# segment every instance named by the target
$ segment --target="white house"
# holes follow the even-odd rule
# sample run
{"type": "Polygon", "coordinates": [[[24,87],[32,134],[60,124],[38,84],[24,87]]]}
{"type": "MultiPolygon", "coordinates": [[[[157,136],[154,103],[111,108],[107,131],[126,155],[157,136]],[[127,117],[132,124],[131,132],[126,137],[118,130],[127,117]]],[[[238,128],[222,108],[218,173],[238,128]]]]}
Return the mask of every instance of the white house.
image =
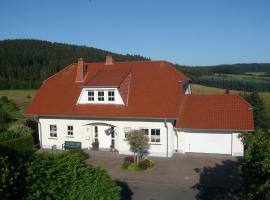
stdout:
{"type": "Polygon", "coordinates": [[[149,138],[150,147],[149,152],[151,156],[171,157],[175,153],[184,153],[189,152],[202,153],[229,154],[235,156],[243,156],[243,145],[238,136],[241,132],[254,130],[252,108],[241,96],[231,94],[211,95],[191,95],[190,79],[165,61],[155,61],[113,62],[112,56],[107,56],[105,63],[85,63],[83,59],[79,59],[77,63],[71,64],[45,81],[29,106],[27,112],[38,120],[39,126],[39,140],[42,148],[50,148],[55,144],[60,150],[65,141],[79,142],[82,148],[89,149],[94,141],[98,141],[100,150],[107,150],[113,144],[120,154],[131,154],[125,136],[131,129],[142,129],[149,138]]]}

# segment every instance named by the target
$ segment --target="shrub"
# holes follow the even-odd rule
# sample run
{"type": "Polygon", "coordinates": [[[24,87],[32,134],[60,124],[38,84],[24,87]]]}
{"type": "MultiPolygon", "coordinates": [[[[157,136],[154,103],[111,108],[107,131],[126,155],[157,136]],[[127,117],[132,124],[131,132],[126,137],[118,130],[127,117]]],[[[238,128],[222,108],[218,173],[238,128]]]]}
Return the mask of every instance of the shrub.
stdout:
{"type": "Polygon", "coordinates": [[[121,166],[122,169],[128,169],[129,165],[133,163],[133,162],[128,161],[124,161],[121,166]]]}
{"type": "Polygon", "coordinates": [[[18,124],[14,125],[7,130],[7,131],[0,133],[0,142],[21,137],[24,136],[31,136],[33,132],[30,128],[22,124],[18,124]]]}
{"type": "Polygon", "coordinates": [[[143,160],[139,162],[138,166],[142,169],[145,170],[149,168],[152,168],[154,164],[152,160],[148,159],[143,159],[143,160]]]}
{"type": "Polygon", "coordinates": [[[9,161],[7,156],[3,157],[0,157],[0,192],[1,198],[6,199],[11,199],[14,197],[14,193],[17,193],[17,189],[16,185],[19,178],[19,174],[20,174],[14,166],[9,161]]]}
{"type": "Polygon", "coordinates": [[[25,136],[18,138],[6,141],[0,143],[1,146],[5,146],[11,148],[20,152],[21,153],[29,153],[33,152],[34,148],[34,146],[33,137],[30,135],[26,136],[25,136]]]}
{"type": "Polygon", "coordinates": [[[133,164],[134,160],[134,157],[130,156],[126,156],[124,159],[124,161],[132,162],[133,164]]]}
{"type": "Polygon", "coordinates": [[[6,123],[10,122],[11,118],[11,117],[8,112],[7,112],[3,109],[0,107],[0,126],[2,126],[6,123]]]}
{"type": "Polygon", "coordinates": [[[27,184],[29,187],[28,195],[26,199],[72,199],[91,199],[95,200],[102,199],[109,199],[113,200],[120,199],[120,189],[107,173],[107,172],[100,168],[96,168],[85,163],[82,159],[81,153],[77,152],[66,152],[52,156],[48,154],[42,154],[36,155],[34,160],[28,165],[27,170],[28,174],[27,179],[27,184]]]}
{"type": "Polygon", "coordinates": [[[135,163],[131,163],[128,167],[129,170],[137,171],[141,171],[144,169],[142,169],[135,163]]]}

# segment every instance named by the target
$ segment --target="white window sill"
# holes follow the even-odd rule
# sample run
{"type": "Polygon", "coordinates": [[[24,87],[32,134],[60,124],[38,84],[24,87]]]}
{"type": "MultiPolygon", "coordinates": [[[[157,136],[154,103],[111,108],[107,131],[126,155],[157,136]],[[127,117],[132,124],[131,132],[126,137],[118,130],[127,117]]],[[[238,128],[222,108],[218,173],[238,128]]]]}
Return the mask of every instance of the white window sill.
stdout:
{"type": "Polygon", "coordinates": [[[74,138],[74,136],[66,136],[66,138],[74,138]]]}
{"type": "Polygon", "coordinates": [[[51,139],[58,140],[58,138],[56,137],[50,137],[47,139],[51,139]]]}
{"type": "Polygon", "coordinates": [[[162,145],[162,143],[155,143],[151,142],[153,143],[149,143],[149,145],[162,145]]]}

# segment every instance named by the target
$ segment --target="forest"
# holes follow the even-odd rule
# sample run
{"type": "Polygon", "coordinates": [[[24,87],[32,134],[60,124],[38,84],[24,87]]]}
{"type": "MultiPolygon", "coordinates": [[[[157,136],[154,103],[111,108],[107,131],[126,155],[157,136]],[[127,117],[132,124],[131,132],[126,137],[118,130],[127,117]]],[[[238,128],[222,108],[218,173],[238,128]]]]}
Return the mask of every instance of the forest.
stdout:
{"type": "Polygon", "coordinates": [[[6,40],[0,41],[0,89],[28,89],[39,88],[43,80],[54,74],[71,63],[77,62],[77,59],[81,57],[90,62],[104,62],[106,55],[112,55],[116,61],[125,61],[150,60],[139,55],[122,55],[99,49],[90,47],[73,45],[37,40],[19,39],[21,40],[6,40]]]}
{"type": "MultiPolygon", "coordinates": [[[[119,54],[91,47],[66,44],[46,41],[27,39],[19,39],[15,40],[6,40],[0,41],[0,89],[35,89],[39,88],[42,82],[46,79],[71,63],[77,62],[78,58],[82,57],[89,62],[104,62],[106,55],[112,55],[116,61],[143,61],[151,59],[139,55],[119,54]]],[[[221,65],[211,66],[184,66],[177,64],[173,64],[176,68],[184,73],[191,78],[193,83],[203,84],[202,85],[234,90],[249,91],[270,91],[270,63],[252,63],[248,64],[242,63],[244,64],[221,65]]]]}

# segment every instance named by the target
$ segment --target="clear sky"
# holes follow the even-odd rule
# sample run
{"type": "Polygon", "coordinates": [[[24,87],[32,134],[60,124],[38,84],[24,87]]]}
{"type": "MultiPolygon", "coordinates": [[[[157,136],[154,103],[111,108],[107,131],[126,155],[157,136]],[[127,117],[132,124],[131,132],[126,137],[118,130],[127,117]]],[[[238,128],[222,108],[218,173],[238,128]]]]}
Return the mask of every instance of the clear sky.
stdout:
{"type": "Polygon", "coordinates": [[[0,0],[0,39],[29,38],[91,46],[119,53],[138,54],[159,60],[167,60],[171,62],[187,65],[208,65],[228,63],[259,62],[270,62],[270,0],[0,0]]]}

